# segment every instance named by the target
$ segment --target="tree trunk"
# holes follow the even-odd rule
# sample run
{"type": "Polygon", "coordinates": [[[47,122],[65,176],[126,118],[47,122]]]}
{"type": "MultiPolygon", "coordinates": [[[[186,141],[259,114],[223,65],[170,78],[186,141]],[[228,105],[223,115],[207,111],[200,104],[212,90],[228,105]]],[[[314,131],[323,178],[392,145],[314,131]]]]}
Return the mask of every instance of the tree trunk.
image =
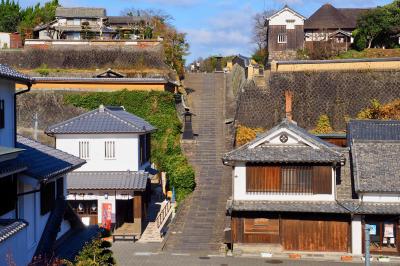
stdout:
{"type": "Polygon", "coordinates": [[[370,39],[368,42],[368,49],[370,49],[372,45],[372,40],[374,39],[370,39]]]}

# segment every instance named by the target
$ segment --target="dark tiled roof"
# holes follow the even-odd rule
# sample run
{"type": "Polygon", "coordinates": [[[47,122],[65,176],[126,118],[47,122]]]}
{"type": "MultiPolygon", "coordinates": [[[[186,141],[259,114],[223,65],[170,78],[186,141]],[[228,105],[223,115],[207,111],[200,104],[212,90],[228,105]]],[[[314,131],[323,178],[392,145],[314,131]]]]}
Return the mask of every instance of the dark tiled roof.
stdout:
{"type": "Polygon", "coordinates": [[[330,213],[348,213],[349,211],[345,208],[341,206],[334,201],[325,201],[327,202],[319,201],[315,202],[307,201],[244,201],[236,200],[232,202],[228,202],[228,208],[230,207],[234,211],[261,211],[282,212],[280,211],[289,212],[305,212],[330,213]]]}
{"type": "Polygon", "coordinates": [[[52,126],[46,129],[46,134],[52,135],[55,134],[79,134],[92,133],[96,134],[103,133],[143,133],[152,132],[157,129],[143,119],[125,111],[123,107],[101,107],[94,110],[76,117],[52,126]]]}
{"type": "Polygon", "coordinates": [[[357,192],[400,192],[400,165],[399,161],[400,153],[400,141],[359,141],[357,140],[352,142],[352,154],[353,172],[355,179],[355,188],[357,192]]]}
{"type": "Polygon", "coordinates": [[[4,228],[1,228],[0,231],[0,243],[1,243],[17,233],[18,232],[20,231],[28,225],[28,223],[22,220],[16,220],[0,219],[0,226],[4,228]]]}
{"type": "Polygon", "coordinates": [[[56,82],[71,83],[86,83],[84,82],[93,83],[122,83],[126,84],[127,83],[150,84],[166,84],[171,81],[161,77],[160,78],[156,77],[150,78],[152,77],[146,78],[114,78],[116,77],[109,78],[87,77],[35,77],[35,82],[46,83],[56,82]]]}
{"type": "Polygon", "coordinates": [[[351,200],[338,202],[334,201],[317,202],[309,201],[252,201],[236,200],[234,201],[228,200],[227,205],[227,209],[233,211],[259,211],[278,212],[313,213],[336,213],[351,214],[349,213],[358,214],[400,214],[400,203],[374,203],[370,202],[368,203],[355,200],[351,200]]]}
{"type": "Polygon", "coordinates": [[[227,162],[233,161],[273,163],[295,163],[299,162],[318,163],[324,163],[339,162],[343,160],[343,155],[340,151],[340,148],[322,140],[296,125],[295,123],[285,120],[272,129],[262,134],[252,141],[224,155],[223,160],[227,162]],[[267,136],[283,128],[285,128],[301,137],[307,141],[318,147],[317,149],[304,144],[289,145],[284,144],[283,145],[264,143],[253,148],[249,147],[251,146],[267,136]]]}
{"type": "Polygon", "coordinates": [[[347,133],[348,131],[348,138],[349,142],[354,139],[357,140],[393,140],[400,141],[400,121],[392,120],[351,120],[348,124],[347,133]]]}
{"type": "Polygon", "coordinates": [[[305,21],[304,25],[304,29],[352,29],[356,27],[357,19],[362,13],[367,11],[369,9],[347,8],[336,8],[329,4],[324,4],[305,21]]]}
{"type": "Polygon", "coordinates": [[[14,160],[9,160],[2,162],[0,162],[0,178],[6,176],[13,174],[19,173],[24,171],[28,168],[27,167],[26,163],[22,162],[17,159],[12,159],[14,160]]]}
{"type": "Polygon", "coordinates": [[[86,161],[64,152],[51,147],[21,136],[17,136],[17,147],[18,147],[26,150],[18,156],[18,160],[27,164],[28,168],[25,172],[28,175],[39,180],[48,179],[64,174],[77,168],[84,164],[86,161]]]}
{"type": "Polygon", "coordinates": [[[68,190],[81,189],[96,190],[109,189],[132,190],[142,190],[146,189],[147,181],[149,176],[147,172],[137,171],[139,172],[132,171],[108,172],[101,171],[91,172],[76,171],[68,174],[67,178],[68,190]]]}
{"type": "Polygon", "coordinates": [[[106,10],[103,8],[96,8],[76,7],[69,8],[65,7],[58,7],[57,6],[55,15],[56,17],[77,18],[98,18],[105,17],[106,15],[106,10]]]}
{"type": "Polygon", "coordinates": [[[122,24],[137,23],[143,21],[147,22],[151,19],[150,18],[142,16],[108,16],[108,22],[111,24],[122,24]]]}
{"type": "Polygon", "coordinates": [[[34,83],[34,79],[13,69],[8,66],[4,64],[0,64],[0,78],[2,78],[15,81],[16,82],[18,82],[29,85],[33,83],[34,83]]]}

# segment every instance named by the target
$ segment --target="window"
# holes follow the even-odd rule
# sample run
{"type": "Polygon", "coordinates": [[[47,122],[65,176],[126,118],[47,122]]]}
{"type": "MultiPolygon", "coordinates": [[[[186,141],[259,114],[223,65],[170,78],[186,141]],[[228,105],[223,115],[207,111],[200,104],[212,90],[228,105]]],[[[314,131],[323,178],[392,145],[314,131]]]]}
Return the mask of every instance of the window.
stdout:
{"type": "Polygon", "coordinates": [[[295,165],[284,166],[263,165],[248,165],[246,168],[246,192],[260,192],[283,193],[317,194],[332,194],[332,167],[328,166],[295,165]]]}
{"type": "Polygon", "coordinates": [[[40,194],[40,205],[41,215],[44,215],[53,209],[55,205],[55,182],[52,182],[44,184],[41,185],[40,194]]]}
{"type": "Polygon", "coordinates": [[[89,141],[80,141],[79,144],[79,157],[83,159],[87,159],[90,158],[89,147],[89,141]]]}
{"type": "Polygon", "coordinates": [[[5,126],[5,104],[4,100],[0,100],[0,129],[4,128],[5,126]]]}
{"type": "Polygon", "coordinates": [[[149,134],[145,134],[147,135],[140,135],[140,165],[141,165],[149,161],[151,156],[151,135],[149,134]]]}
{"type": "Polygon", "coordinates": [[[15,177],[11,175],[11,176],[4,177],[0,178],[0,203],[1,201],[0,208],[0,216],[5,214],[15,209],[16,208],[17,196],[17,183],[15,177]]]}
{"type": "Polygon", "coordinates": [[[279,33],[278,36],[278,43],[287,43],[287,34],[285,33],[279,33]]]}
{"type": "Polygon", "coordinates": [[[105,158],[108,159],[114,159],[115,157],[115,142],[113,141],[106,141],[105,144],[105,158]]]}
{"type": "Polygon", "coordinates": [[[58,179],[57,178],[56,184],[57,198],[64,198],[64,179],[63,177],[58,179]]]}

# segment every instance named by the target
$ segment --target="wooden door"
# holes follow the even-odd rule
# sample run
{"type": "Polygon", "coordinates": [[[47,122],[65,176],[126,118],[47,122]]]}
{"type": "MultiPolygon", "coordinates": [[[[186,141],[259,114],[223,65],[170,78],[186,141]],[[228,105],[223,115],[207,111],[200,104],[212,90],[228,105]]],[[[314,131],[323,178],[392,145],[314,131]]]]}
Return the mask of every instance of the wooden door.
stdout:
{"type": "Polygon", "coordinates": [[[281,230],[282,238],[281,236],[282,245],[285,250],[314,251],[327,251],[348,252],[349,223],[346,221],[318,220],[306,220],[286,219],[282,219],[281,224],[281,230]]]}

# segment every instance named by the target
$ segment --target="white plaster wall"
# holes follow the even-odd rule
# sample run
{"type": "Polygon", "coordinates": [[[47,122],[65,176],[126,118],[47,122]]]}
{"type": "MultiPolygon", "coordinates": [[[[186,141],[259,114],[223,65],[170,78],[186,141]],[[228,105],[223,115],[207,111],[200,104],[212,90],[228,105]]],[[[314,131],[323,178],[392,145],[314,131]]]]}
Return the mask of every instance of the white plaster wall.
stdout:
{"type": "Polygon", "coordinates": [[[11,81],[0,79],[0,99],[5,100],[5,127],[2,129],[0,129],[0,146],[11,147],[15,147],[14,142],[15,133],[14,124],[14,103],[15,83],[11,81]]]}
{"type": "Polygon", "coordinates": [[[355,255],[361,255],[362,253],[362,227],[361,216],[357,215],[354,215],[351,224],[351,232],[352,250],[352,254],[355,255]]]}
{"type": "Polygon", "coordinates": [[[400,202],[400,194],[380,193],[381,194],[370,193],[366,193],[364,194],[360,194],[361,199],[365,202],[400,202]]]}
{"type": "Polygon", "coordinates": [[[7,260],[7,256],[11,256],[14,263],[18,266],[23,266],[28,265],[32,257],[27,253],[25,248],[26,244],[26,238],[27,230],[28,229],[24,228],[5,241],[0,244],[0,265],[4,266],[8,265],[7,260]]]}
{"type": "Polygon", "coordinates": [[[288,10],[284,10],[278,15],[272,17],[269,21],[269,25],[287,25],[291,24],[296,25],[304,25],[304,19],[294,14],[290,11],[288,10]],[[295,20],[295,22],[293,23],[287,23],[286,20],[295,20]]]}
{"type": "MultiPolygon", "coordinates": [[[[250,193],[246,192],[246,167],[244,163],[240,164],[237,164],[234,169],[233,184],[233,200],[258,200],[281,201],[335,201],[335,196],[334,189],[332,189],[332,194],[311,194],[313,195],[295,194],[296,193],[290,194],[287,193],[283,194],[273,193],[251,192],[250,193]]],[[[334,180],[332,177],[332,187],[334,188],[334,180]]]]}
{"type": "Polygon", "coordinates": [[[3,49],[4,48],[4,44],[6,44],[8,49],[9,47],[10,49],[10,33],[8,33],[0,32],[0,49],[3,49]]]}
{"type": "Polygon", "coordinates": [[[81,167],[76,171],[139,171],[139,138],[137,134],[116,134],[112,135],[108,134],[89,134],[85,135],[79,134],[69,134],[67,135],[56,135],[56,148],[79,157],[79,141],[89,141],[89,147],[90,159],[84,159],[88,162],[81,167]],[[105,159],[105,141],[115,141],[115,159],[105,159]]]}

